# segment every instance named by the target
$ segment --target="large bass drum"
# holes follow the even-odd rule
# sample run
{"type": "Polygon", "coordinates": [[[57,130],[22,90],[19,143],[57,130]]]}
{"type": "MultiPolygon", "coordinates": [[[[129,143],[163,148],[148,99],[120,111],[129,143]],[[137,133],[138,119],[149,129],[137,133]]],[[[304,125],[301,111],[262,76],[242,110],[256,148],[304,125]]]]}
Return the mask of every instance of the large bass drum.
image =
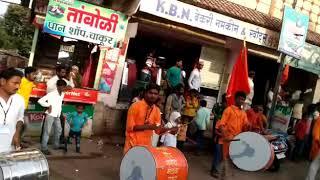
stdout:
{"type": "Polygon", "coordinates": [[[240,169],[247,171],[257,171],[267,169],[271,166],[274,159],[274,151],[271,145],[267,139],[263,136],[259,134],[252,132],[243,132],[236,136],[230,145],[229,152],[230,157],[233,163],[240,169]]]}
{"type": "Polygon", "coordinates": [[[188,165],[186,160],[182,152],[175,148],[171,147],[159,147],[157,148],[153,147],[141,146],[137,146],[130,149],[123,158],[121,163],[120,172],[120,180],[168,180],[172,179],[179,180],[187,180],[188,172],[188,165]]]}
{"type": "Polygon", "coordinates": [[[49,167],[47,161],[45,157],[39,150],[35,149],[24,149],[26,150],[0,153],[0,180],[49,180],[49,167]]]}

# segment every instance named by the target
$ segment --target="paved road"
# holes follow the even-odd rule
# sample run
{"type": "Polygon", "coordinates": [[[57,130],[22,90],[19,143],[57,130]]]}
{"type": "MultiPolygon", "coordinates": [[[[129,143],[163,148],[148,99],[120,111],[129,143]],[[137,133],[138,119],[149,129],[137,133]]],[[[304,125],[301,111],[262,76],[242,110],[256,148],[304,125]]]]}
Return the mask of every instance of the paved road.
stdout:
{"type": "MultiPolygon", "coordinates": [[[[118,176],[122,152],[122,147],[111,145],[102,145],[104,146],[100,149],[103,155],[100,157],[85,159],[53,159],[49,160],[51,179],[56,180],[119,180],[118,176]]],[[[236,170],[234,179],[241,180],[269,180],[273,179],[286,180],[303,180],[305,176],[308,166],[307,162],[294,163],[289,161],[287,161],[282,164],[280,171],[275,173],[267,172],[254,172],[252,173],[236,170]]],[[[196,180],[213,179],[208,175],[211,161],[211,155],[195,156],[187,152],[186,156],[188,160],[189,168],[189,180],[196,180]]],[[[91,142],[91,145],[87,143],[86,147],[97,149],[96,143],[91,142]]]]}

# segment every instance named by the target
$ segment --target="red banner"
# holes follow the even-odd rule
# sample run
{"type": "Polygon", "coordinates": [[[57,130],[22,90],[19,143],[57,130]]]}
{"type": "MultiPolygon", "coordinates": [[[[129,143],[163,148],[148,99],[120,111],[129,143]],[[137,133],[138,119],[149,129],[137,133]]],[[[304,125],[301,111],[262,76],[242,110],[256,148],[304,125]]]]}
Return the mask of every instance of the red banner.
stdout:
{"type": "MultiPolygon", "coordinates": [[[[90,104],[96,104],[97,101],[98,91],[92,90],[75,88],[71,90],[65,92],[64,101],[67,102],[74,102],[90,104]]],[[[38,87],[36,88],[34,88],[31,94],[31,97],[37,98],[41,98],[42,97],[46,94],[46,90],[45,87],[40,88],[38,87]]]]}

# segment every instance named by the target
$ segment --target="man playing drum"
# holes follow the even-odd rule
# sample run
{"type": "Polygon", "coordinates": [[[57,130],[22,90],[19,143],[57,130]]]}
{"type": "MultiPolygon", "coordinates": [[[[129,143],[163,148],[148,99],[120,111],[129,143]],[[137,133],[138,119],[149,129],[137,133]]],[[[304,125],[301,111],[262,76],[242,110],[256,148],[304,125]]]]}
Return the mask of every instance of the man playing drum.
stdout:
{"type": "Polygon", "coordinates": [[[229,156],[229,150],[230,142],[234,137],[240,133],[245,131],[248,127],[248,123],[247,116],[245,112],[242,108],[245,102],[246,97],[246,93],[241,91],[237,91],[235,95],[235,105],[230,105],[232,106],[227,107],[223,113],[221,120],[217,123],[216,127],[217,131],[221,133],[221,136],[220,141],[222,141],[223,147],[223,158],[224,164],[222,177],[227,176],[229,176],[228,171],[230,171],[231,166],[231,162],[229,156]]]}
{"type": "Polygon", "coordinates": [[[157,131],[157,133],[168,131],[177,131],[178,128],[165,129],[161,127],[161,118],[160,109],[156,105],[157,100],[158,102],[159,97],[159,93],[160,87],[155,84],[149,84],[145,92],[144,99],[133,104],[131,106],[128,111],[126,130],[126,137],[124,149],[124,153],[125,153],[134,146],[141,145],[152,146],[152,141],[153,131],[157,131]]]}

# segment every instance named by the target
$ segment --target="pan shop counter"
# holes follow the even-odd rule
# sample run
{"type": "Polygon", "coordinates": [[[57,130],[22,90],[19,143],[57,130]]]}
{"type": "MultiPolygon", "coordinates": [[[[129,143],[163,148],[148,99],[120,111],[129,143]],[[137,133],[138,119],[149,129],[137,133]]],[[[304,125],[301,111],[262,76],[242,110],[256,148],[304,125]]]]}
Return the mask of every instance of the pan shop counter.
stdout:
{"type": "MultiPolygon", "coordinates": [[[[76,104],[83,104],[85,108],[84,112],[85,112],[89,115],[89,119],[86,125],[83,127],[82,134],[83,137],[90,137],[92,133],[92,127],[94,111],[94,105],[97,101],[98,91],[90,89],[73,88],[73,89],[65,92],[64,101],[63,108],[62,106],[62,111],[66,117],[70,113],[76,111],[76,104]]],[[[45,118],[45,113],[44,113],[46,109],[38,104],[37,101],[46,94],[46,86],[42,84],[38,84],[33,90],[31,96],[29,104],[25,114],[25,121],[27,122],[27,126],[26,135],[31,136],[40,136],[41,132],[41,128],[45,118]]],[[[66,129],[65,133],[70,129],[66,125],[66,129]]]]}

